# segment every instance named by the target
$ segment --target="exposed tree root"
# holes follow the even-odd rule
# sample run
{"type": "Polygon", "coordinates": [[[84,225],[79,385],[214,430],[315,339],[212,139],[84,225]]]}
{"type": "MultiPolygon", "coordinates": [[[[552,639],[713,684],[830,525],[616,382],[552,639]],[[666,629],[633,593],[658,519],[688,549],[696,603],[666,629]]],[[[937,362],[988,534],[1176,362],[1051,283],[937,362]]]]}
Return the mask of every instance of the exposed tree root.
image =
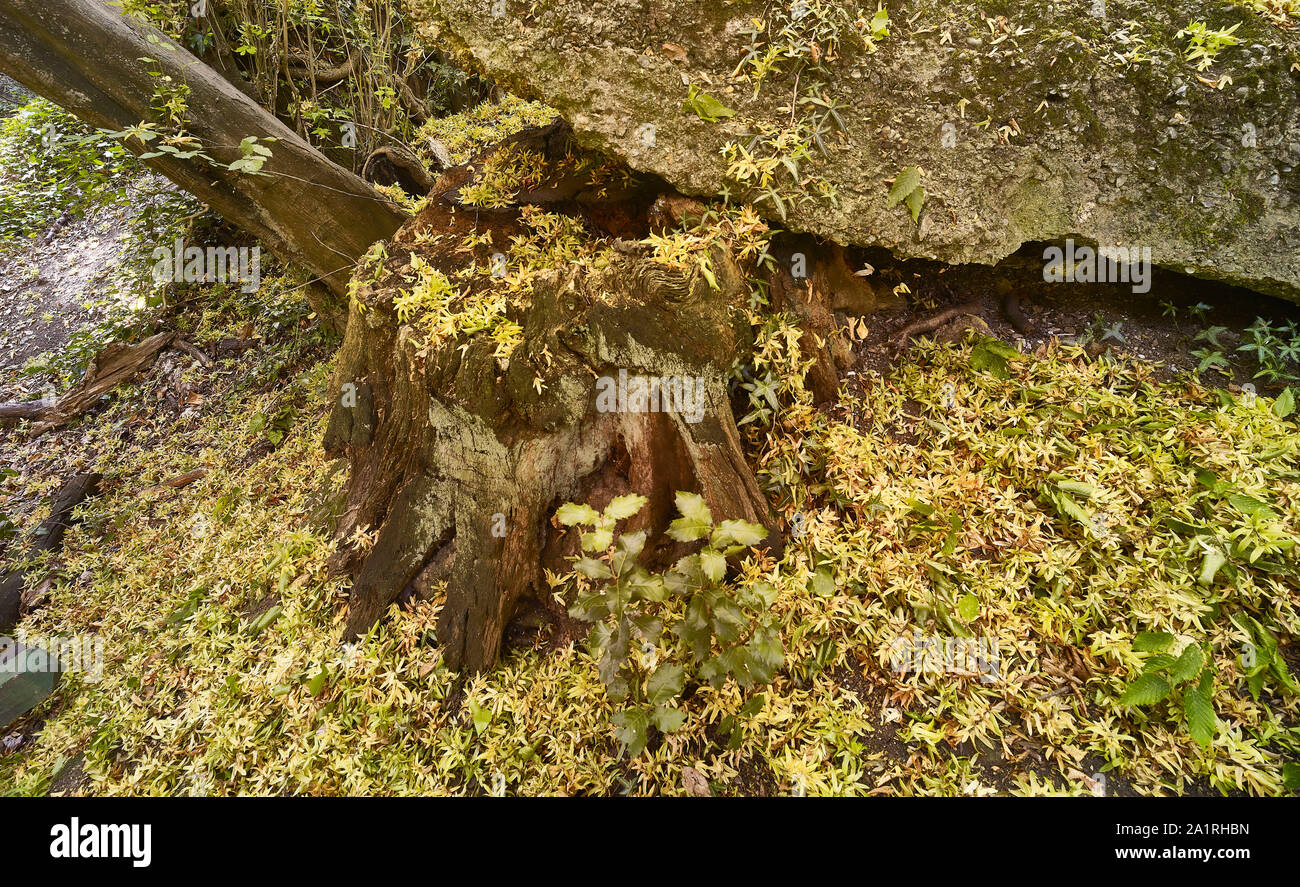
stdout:
{"type": "Polygon", "coordinates": [[[900,351],[905,348],[910,338],[930,332],[935,330],[957,317],[964,315],[978,315],[982,313],[982,309],[978,302],[968,302],[944,310],[930,316],[910,323],[897,333],[892,342],[894,349],[900,351]]]}

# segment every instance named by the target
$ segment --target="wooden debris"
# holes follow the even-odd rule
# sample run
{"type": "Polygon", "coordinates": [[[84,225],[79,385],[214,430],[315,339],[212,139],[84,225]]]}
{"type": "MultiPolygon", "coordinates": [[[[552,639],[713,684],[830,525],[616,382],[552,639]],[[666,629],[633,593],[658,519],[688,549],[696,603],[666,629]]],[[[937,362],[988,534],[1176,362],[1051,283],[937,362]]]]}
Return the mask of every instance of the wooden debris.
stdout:
{"type": "Polygon", "coordinates": [[[32,429],[33,437],[63,425],[75,418],[95,404],[105,394],[151,365],[159,351],[174,340],[175,333],[168,332],[157,334],[136,345],[112,344],[103,349],[90,363],[81,381],[52,404],[44,401],[0,404],[0,420],[33,419],[37,422],[32,429]]]}
{"type": "MultiPolygon", "coordinates": [[[[82,473],[68,478],[60,487],[54,498],[49,515],[32,534],[32,541],[27,557],[31,559],[44,552],[57,552],[61,547],[64,534],[73,521],[72,512],[81,502],[97,493],[103,476],[96,473],[82,473]]],[[[26,571],[18,568],[0,583],[0,634],[10,631],[22,616],[26,571]]],[[[39,595],[32,595],[29,599],[35,600],[39,595]]]]}

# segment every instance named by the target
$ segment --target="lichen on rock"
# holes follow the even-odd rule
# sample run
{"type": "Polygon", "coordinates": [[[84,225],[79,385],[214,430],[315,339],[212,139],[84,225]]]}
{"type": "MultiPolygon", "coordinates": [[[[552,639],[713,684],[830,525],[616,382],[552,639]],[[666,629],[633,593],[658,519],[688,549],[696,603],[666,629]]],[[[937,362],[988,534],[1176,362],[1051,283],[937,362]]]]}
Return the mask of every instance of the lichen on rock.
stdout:
{"type": "Polygon", "coordinates": [[[428,37],[452,48],[474,68],[559,110],[586,146],[617,154],[635,169],[657,173],[684,193],[754,198],[784,226],[845,244],[885,246],[901,257],[928,257],[950,262],[996,262],[1027,242],[1073,237],[1103,245],[1150,246],[1159,266],[1300,299],[1300,222],[1296,165],[1300,162],[1299,37],[1264,9],[1245,4],[1209,9],[1188,0],[1036,0],[930,4],[918,10],[890,1],[884,25],[874,4],[802,0],[793,3],[573,0],[543,3],[416,0],[412,10],[428,37]],[[915,224],[905,207],[889,205],[890,180],[913,165],[923,171],[924,205],[915,224]],[[1202,19],[1210,30],[1238,29],[1204,69],[1190,57],[1189,25],[1202,19]],[[737,147],[770,160],[768,182],[737,176],[737,147]],[[736,113],[722,117],[682,109],[693,87],[736,113]]]}

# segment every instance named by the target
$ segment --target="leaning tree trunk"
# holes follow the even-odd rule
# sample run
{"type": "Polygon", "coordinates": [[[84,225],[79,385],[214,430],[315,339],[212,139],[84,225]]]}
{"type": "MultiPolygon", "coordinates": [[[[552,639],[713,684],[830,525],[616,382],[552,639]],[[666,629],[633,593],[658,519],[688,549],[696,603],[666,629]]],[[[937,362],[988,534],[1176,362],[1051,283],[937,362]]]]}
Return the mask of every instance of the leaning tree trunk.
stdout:
{"type": "MultiPolygon", "coordinates": [[[[388,238],[404,220],[404,214],[360,179],[325,157],[228,81],[161,33],[129,18],[100,0],[0,0],[0,70],[94,125],[118,131],[150,119],[158,72],[189,88],[187,134],[196,137],[217,165],[195,158],[181,160],[165,154],[148,160],[147,164],[208,204],[228,221],[260,238],[280,257],[308,268],[336,295],[343,295],[354,264],[375,241],[388,238]],[[271,143],[273,154],[258,176],[229,170],[226,165],[241,156],[237,146],[248,135],[271,143]]],[[[342,314],[342,307],[325,306],[329,321],[342,314]]],[[[127,146],[141,154],[146,148],[133,139],[127,146]]]]}
{"type": "MultiPolygon", "coordinates": [[[[650,505],[628,521],[628,530],[662,531],[670,520],[675,491],[701,492],[716,518],[743,518],[775,528],[774,519],[743,454],[728,395],[728,373],[750,330],[740,306],[748,292],[741,270],[723,249],[713,251],[716,289],[700,274],[655,262],[634,244],[613,239],[602,263],[569,263],[537,274],[513,314],[524,336],[506,360],[496,356],[494,342],[482,335],[428,343],[416,319],[400,320],[393,299],[415,286],[412,264],[428,263],[455,282],[471,260],[487,267],[497,246],[479,246],[471,257],[462,248],[468,237],[490,231],[499,246],[526,232],[513,212],[480,213],[456,204],[447,182],[466,173],[454,169],[442,178],[428,207],[392,239],[382,271],[364,268],[334,379],[336,401],[326,437],[326,449],[349,458],[352,466],[338,532],[342,545],[335,566],[355,572],[347,623],[350,638],[367,631],[404,592],[446,591],[437,634],[449,666],[475,671],[492,666],[499,653],[504,630],[522,597],[547,591],[543,569],[567,571],[565,544],[550,525],[555,509],[568,500],[602,506],[616,495],[633,492],[648,496],[650,505]],[[632,411],[639,403],[599,401],[598,378],[619,380],[621,371],[631,376],[700,380],[698,411],[688,403],[668,411],[632,411]],[[359,537],[373,540],[369,546],[346,543],[359,537]]],[[[581,213],[582,194],[563,206],[581,213]]],[[[660,560],[675,555],[661,539],[660,560]]],[[[571,194],[572,186],[544,190],[571,194]]],[[[491,286],[478,277],[468,287],[491,286]]]]}

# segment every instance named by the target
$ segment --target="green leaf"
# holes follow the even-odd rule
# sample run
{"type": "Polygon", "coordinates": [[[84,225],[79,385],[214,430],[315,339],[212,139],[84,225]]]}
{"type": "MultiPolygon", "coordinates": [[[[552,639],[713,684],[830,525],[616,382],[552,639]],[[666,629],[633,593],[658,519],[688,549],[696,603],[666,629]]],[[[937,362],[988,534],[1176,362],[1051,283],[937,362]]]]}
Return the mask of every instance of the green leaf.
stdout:
{"type": "Polygon", "coordinates": [[[1208,747],[1213,739],[1217,719],[1214,711],[1211,688],[1205,686],[1204,679],[1199,687],[1188,687],[1183,693],[1183,705],[1188,731],[1192,738],[1204,747],[1208,747]]]}
{"type": "Polygon", "coordinates": [[[903,201],[918,188],[921,176],[919,168],[912,166],[906,168],[899,174],[890,190],[887,200],[887,206],[891,207],[903,201]]]}
{"type": "Polygon", "coordinates": [[[908,209],[914,223],[918,222],[920,213],[924,204],[925,198],[925,189],[919,185],[904,198],[904,202],[908,209]]]}
{"type": "Polygon", "coordinates": [[[328,680],[328,670],[323,666],[320,671],[309,680],[307,687],[308,692],[311,696],[316,697],[320,695],[324,688],[328,680]]]}
{"type": "Polygon", "coordinates": [[[974,621],[978,617],[980,608],[978,598],[971,594],[965,594],[958,602],[958,615],[966,622],[974,621]]]}
{"type": "Polygon", "coordinates": [[[702,523],[685,518],[678,518],[671,522],[666,532],[673,539],[680,542],[689,542],[701,539],[709,535],[712,529],[711,523],[702,523]]]}
{"type": "Polygon", "coordinates": [[[1205,552],[1197,579],[1198,583],[1204,586],[1208,586],[1212,584],[1218,572],[1227,562],[1226,556],[1216,548],[1207,548],[1205,552]]]}
{"type": "Polygon", "coordinates": [[[616,738],[625,748],[630,757],[636,757],[643,751],[646,743],[648,723],[648,719],[646,711],[640,708],[632,708],[617,713],[612,717],[612,722],[616,728],[616,738]]]}
{"type": "Polygon", "coordinates": [[[740,520],[724,520],[713,533],[710,544],[716,548],[724,548],[733,544],[752,548],[766,538],[768,534],[767,529],[761,525],[740,520]]]}
{"type": "Polygon", "coordinates": [[[656,706],[651,716],[651,720],[657,728],[666,733],[674,732],[678,730],[685,724],[686,716],[680,709],[661,706],[656,706]]]}
{"type": "Polygon", "coordinates": [[[754,583],[750,589],[762,602],[764,608],[770,608],[775,602],[778,596],[778,589],[771,583],[765,580],[761,580],[754,583]]]}
{"type": "Polygon", "coordinates": [[[634,494],[615,497],[604,511],[605,517],[616,521],[630,517],[638,512],[649,501],[646,497],[634,494]]]}
{"type": "Polygon", "coordinates": [[[588,557],[584,557],[575,562],[575,569],[583,575],[591,579],[605,579],[612,578],[612,573],[607,565],[602,561],[588,557]]]}
{"type": "Polygon", "coordinates": [[[811,589],[816,597],[828,598],[834,596],[836,592],[836,587],[833,574],[829,568],[821,567],[816,570],[811,579],[811,589]]]}
{"type": "Polygon", "coordinates": [[[282,613],[282,605],[276,604],[252,622],[249,628],[249,633],[254,636],[258,635],[277,620],[282,613]]]}
{"type": "Polygon", "coordinates": [[[657,705],[669,702],[677,697],[683,690],[685,674],[684,666],[673,663],[664,663],[658,667],[648,680],[647,685],[648,700],[657,705]]]}
{"type": "Polygon", "coordinates": [[[589,505],[584,504],[566,503],[556,511],[556,517],[563,526],[573,526],[577,524],[588,525],[593,525],[599,516],[597,512],[589,505]]]}
{"type": "Polygon", "coordinates": [[[970,363],[971,368],[977,372],[987,372],[999,379],[1006,379],[1010,377],[1008,359],[997,350],[989,346],[987,339],[975,345],[971,352],[970,363]]]}
{"type": "Polygon", "coordinates": [[[1274,517],[1277,515],[1268,504],[1250,496],[1242,494],[1232,494],[1227,497],[1229,504],[1243,513],[1254,516],[1274,517]]]}
{"type": "Polygon", "coordinates": [[[1300,790],[1300,762],[1288,762],[1283,765],[1282,774],[1283,787],[1289,791],[1293,791],[1300,790]]]}
{"type": "Polygon", "coordinates": [[[629,558],[634,559],[643,551],[647,536],[646,531],[639,531],[635,533],[624,534],[619,537],[619,550],[629,558]]]}
{"type": "Polygon", "coordinates": [[[711,640],[708,617],[708,606],[702,594],[696,594],[691,599],[687,607],[686,616],[679,629],[679,633],[690,648],[697,659],[703,659],[709,652],[711,640]]]}
{"type": "Polygon", "coordinates": [[[491,709],[487,707],[480,708],[474,700],[470,699],[469,704],[471,709],[473,725],[477,734],[481,734],[485,731],[492,721],[493,715],[491,709]]]}
{"type": "Polygon", "coordinates": [[[1189,644],[1183,651],[1169,671],[1169,678],[1175,686],[1185,683],[1198,675],[1203,665],[1203,655],[1199,644],[1189,644]]]}
{"type": "Polygon", "coordinates": [[[1165,679],[1154,673],[1143,673],[1125,691],[1119,701],[1121,705],[1136,706],[1151,705],[1165,698],[1171,691],[1171,686],[1165,679]]]}
{"type": "Polygon", "coordinates": [[[1167,650],[1174,642],[1176,638],[1173,634],[1162,632],[1141,632],[1133,639],[1132,648],[1135,652],[1159,652],[1167,650]]]}
{"type": "Polygon", "coordinates": [[[1280,652],[1275,650],[1270,661],[1271,671],[1278,680],[1280,685],[1291,695],[1300,694],[1300,687],[1291,674],[1287,665],[1280,652]]]}
{"type": "Polygon", "coordinates": [[[1166,672],[1176,664],[1178,660],[1175,656],[1166,653],[1162,653],[1148,659],[1144,666],[1143,672],[1166,672]]]}
{"type": "Polygon", "coordinates": [[[1090,499],[1100,495],[1100,490],[1096,487],[1086,483],[1070,480],[1061,480],[1056,482],[1059,488],[1069,493],[1080,496],[1085,499],[1090,499]]]}
{"type": "Polygon", "coordinates": [[[610,529],[599,528],[581,535],[581,544],[584,551],[593,552],[602,552],[609,548],[613,541],[613,533],[610,529]]]}
{"type": "Polygon", "coordinates": [[[716,98],[700,91],[697,85],[691,84],[688,91],[688,95],[681,107],[682,113],[694,113],[703,120],[710,122],[715,122],[721,119],[728,118],[735,116],[735,111],[729,108],[716,98]]]}
{"type": "Polygon", "coordinates": [[[1280,393],[1274,401],[1272,409],[1273,413],[1280,419],[1284,419],[1292,415],[1295,411],[1295,395],[1292,387],[1288,386],[1280,393]]]}
{"type": "Polygon", "coordinates": [[[720,583],[725,576],[726,570],[726,560],[723,554],[712,549],[704,549],[700,554],[700,565],[705,576],[713,583],[720,583]]]}
{"type": "Polygon", "coordinates": [[[678,491],[675,495],[675,504],[679,512],[683,517],[696,522],[712,525],[712,518],[711,513],[703,497],[698,494],[678,491]]]}

